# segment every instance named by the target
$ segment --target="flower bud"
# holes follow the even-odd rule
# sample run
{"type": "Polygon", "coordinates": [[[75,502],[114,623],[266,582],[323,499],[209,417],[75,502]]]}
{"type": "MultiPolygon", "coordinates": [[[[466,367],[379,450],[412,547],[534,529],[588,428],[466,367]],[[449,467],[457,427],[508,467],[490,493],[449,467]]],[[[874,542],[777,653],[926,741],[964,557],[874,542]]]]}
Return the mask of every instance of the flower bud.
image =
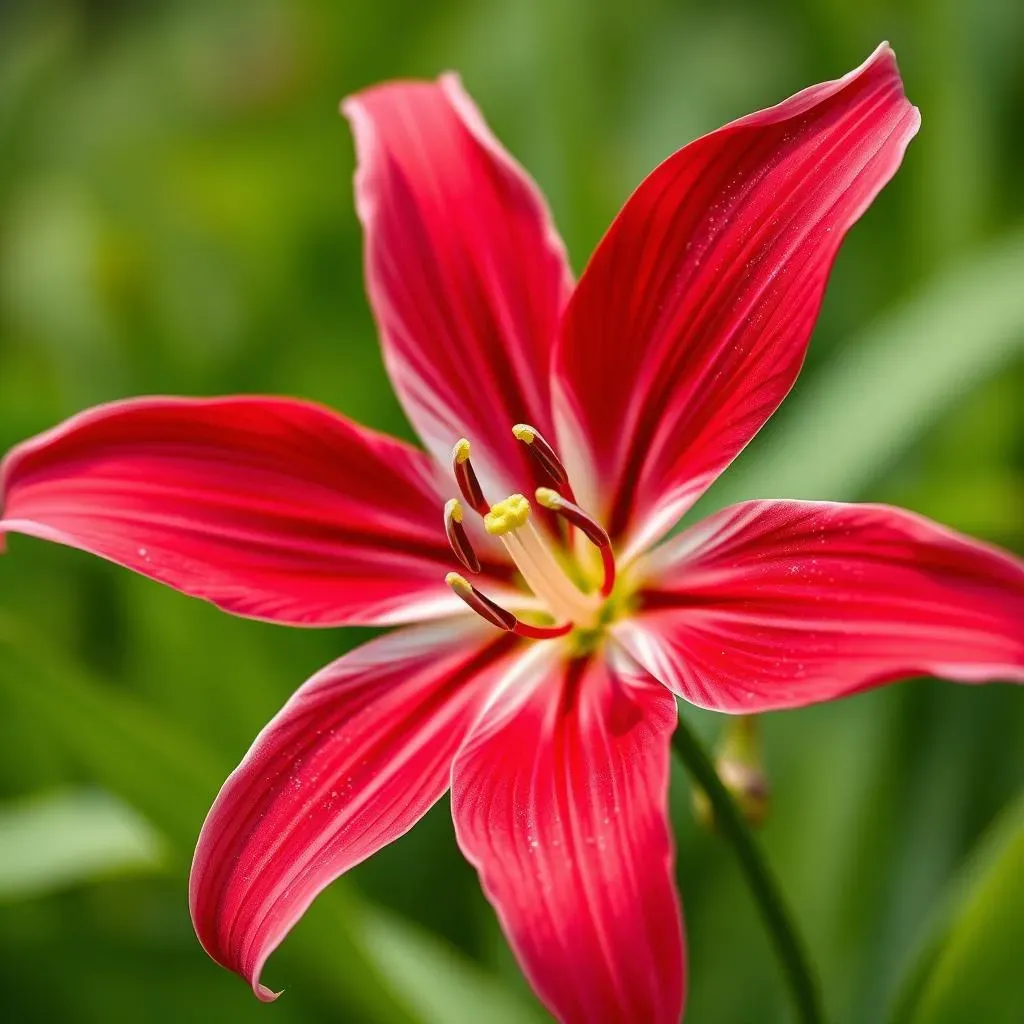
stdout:
{"type": "MultiPolygon", "coordinates": [[[[729,719],[715,753],[715,765],[722,783],[732,796],[746,821],[753,828],[760,828],[767,819],[770,807],[770,788],[761,757],[761,746],[758,725],[755,716],[737,716],[729,719]]],[[[714,810],[704,790],[696,785],[692,793],[692,807],[698,823],[711,830],[715,829],[714,810]]]]}

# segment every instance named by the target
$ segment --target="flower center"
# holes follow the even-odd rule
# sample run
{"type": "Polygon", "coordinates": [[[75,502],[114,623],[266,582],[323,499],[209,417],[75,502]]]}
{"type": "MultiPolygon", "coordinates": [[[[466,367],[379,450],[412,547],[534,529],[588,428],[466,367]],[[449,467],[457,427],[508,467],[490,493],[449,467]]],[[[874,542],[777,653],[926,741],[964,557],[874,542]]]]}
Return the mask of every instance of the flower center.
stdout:
{"type": "MultiPolygon", "coordinates": [[[[574,628],[593,631],[599,625],[602,608],[615,582],[615,563],[610,541],[603,527],[566,495],[547,487],[536,488],[535,497],[538,503],[561,518],[569,541],[575,528],[600,552],[605,577],[599,590],[583,591],[569,570],[576,567],[571,554],[571,543],[561,559],[532,520],[532,506],[524,494],[515,493],[489,506],[472,465],[470,442],[464,438],[455,443],[452,454],[453,473],[465,502],[481,516],[487,533],[499,539],[525,582],[556,624],[540,626],[522,621],[487,597],[458,573],[449,573],[445,581],[468,606],[498,628],[539,639],[563,636],[574,628]]],[[[527,445],[537,464],[555,484],[572,494],[565,468],[553,449],[534,427],[519,423],[512,429],[516,439],[527,445]]],[[[473,574],[481,569],[465,528],[462,504],[455,498],[445,504],[444,518],[447,537],[458,560],[473,574]]]]}
{"type": "Polygon", "coordinates": [[[595,619],[600,603],[599,595],[582,593],[560,564],[530,518],[531,505],[522,494],[514,494],[493,506],[483,520],[487,533],[498,537],[529,587],[544,604],[557,621],[568,621],[580,625],[591,625],[595,619]]]}

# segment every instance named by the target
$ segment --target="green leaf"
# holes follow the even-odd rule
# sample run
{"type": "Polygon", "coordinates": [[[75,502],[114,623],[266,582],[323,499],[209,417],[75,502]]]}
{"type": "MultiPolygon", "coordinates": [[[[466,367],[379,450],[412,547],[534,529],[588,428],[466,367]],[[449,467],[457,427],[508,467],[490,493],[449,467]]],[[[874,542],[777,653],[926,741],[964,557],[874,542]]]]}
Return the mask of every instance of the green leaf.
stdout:
{"type": "Polygon", "coordinates": [[[448,944],[384,911],[374,909],[363,914],[368,944],[378,957],[381,969],[398,991],[402,992],[411,1004],[417,1006],[428,1024],[477,1024],[484,1019],[490,1024],[540,1024],[547,1019],[539,1010],[528,1006],[470,964],[448,944]]]}
{"type": "MultiPolygon", "coordinates": [[[[108,688],[85,672],[45,652],[46,646],[0,611],[0,692],[25,707],[42,735],[60,744],[81,762],[94,779],[137,809],[169,840],[169,856],[184,875],[205,810],[231,767],[130,696],[108,688]]],[[[310,913],[287,939],[271,964],[272,977],[303,978],[334,997],[364,1024],[446,1024],[484,1020],[507,1024],[529,1024],[539,1019],[495,978],[409,923],[402,923],[370,906],[341,879],[320,895],[310,913]]]]}
{"type": "Polygon", "coordinates": [[[124,693],[105,687],[78,669],[47,653],[48,647],[41,638],[34,637],[0,610],[0,689],[21,706],[50,742],[56,742],[87,770],[93,780],[137,809],[170,840],[168,855],[180,866],[188,864],[201,821],[196,818],[196,808],[209,804],[230,767],[124,693]]]}
{"type": "Polygon", "coordinates": [[[923,290],[842,346],[842,352],[794,392],[783,409],[709,496],[709,504],[720,506],[751,497],[799,497],[840,500],[854,500],[962,396],[1024,349],[1024,232],[1017,231],[944,274],[929,280],[923,290]]]}
{"type": "Polygon", "coordinates": [[[953,884],[900,990],[891,1019],[894,1024],[962,1024],[977,1021],[987,1024],[1017,1024],[1024,1019],[1024,986],[1021,982],[1021,954],[1024,944],[1024,796],[1020,798],[985,835],[961,876],[953,884]]]}
{"type": "Polygon", "coordinates": [[[53,793],[0,807],[0,901],[33,897],[81,883],[126,872],[144,872],[160,868],[161,843],[153,829],[128,806],[103,791],[84,790],[53,793]]]}

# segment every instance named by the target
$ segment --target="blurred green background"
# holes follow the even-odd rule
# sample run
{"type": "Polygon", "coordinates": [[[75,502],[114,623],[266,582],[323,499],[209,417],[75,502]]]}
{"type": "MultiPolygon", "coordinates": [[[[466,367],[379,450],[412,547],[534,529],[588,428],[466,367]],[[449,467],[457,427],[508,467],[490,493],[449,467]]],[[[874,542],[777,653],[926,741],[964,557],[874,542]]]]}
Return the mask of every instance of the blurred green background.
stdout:
{"type": "MultiPolygon", "coordinates": [[[[1019,552],[1024,548],[1024,6],[1015,0],[866,0],[692,0],[461,2],[14,2],[2,0],[0,33],[0,451],[92,403],[143,393],[279,392],[321,400],[374,427],[409,434],[383,372],[362,285],[360,238],[351,196],[352,144],[336,107],[343,94],[380,79],[459,69],[497,132],[548,193],[577,271],[633,185],[662,157],[703,131],[859,64],[883,37],[891,40],[924,125],[901,171],[848,240],[836,267],[806,372],[787,405],[703,503],[777,495],[894,501],[1019,552]]],[[[270,962],[265,981],[289,991],[270,1009],[204,956],[189,926],[185,881],[193,842],[218,786],[292,688],[367,632],[294,631],[237,620],[78,553],[15,537],[0,564],[0,981],[5,1022],[322,1021],[527,1024],[545,1019],[519,977],[472,871],[456,852],[446,802],[409,835],[335,885],[270,962]]],[[[971,688],[921,680],[818,708],[765,719],[775,812],[762,837],[814,952],[835,1022],[1018,1022],[1024,1019],[1024,693],[1009,686],[971,688]]],[[[792,1019],[780,974],[728,847],[692,824],[686,781],[677,775],[672,798],[690,948],[689,1021],[764,1024],[792,1019]]],[[[709,740],[721,726],[715,716],[687,712],[709,740]]]]}

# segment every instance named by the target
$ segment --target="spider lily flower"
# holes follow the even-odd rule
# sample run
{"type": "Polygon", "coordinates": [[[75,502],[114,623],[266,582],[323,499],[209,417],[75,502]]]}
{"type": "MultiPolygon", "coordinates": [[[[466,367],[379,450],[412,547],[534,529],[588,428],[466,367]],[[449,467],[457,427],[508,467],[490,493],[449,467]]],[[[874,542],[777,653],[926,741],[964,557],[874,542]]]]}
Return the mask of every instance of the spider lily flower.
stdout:
{"type": "Polygon", "coordinates": [[[373,625],[398,627],[345,655],[304,684],[265,729],[221,791],[200,833],[189,890],[194,925],[207,952],[271,1000],[260,978],[266,959],[325,885],[410,828],[450,788],[457,842],[478,873],[523,969],[550,1012],[563,1022],[678,1021],[685,996],[684,944],[665,801],[677,696],[704,707],[747,714],[829,700],[903,676],[926,673],[966,682],[1024,678],[1024,567],[1011,557],[894,507],[760,500],[732,507],[664,542],[666,533],[753,437],[796,380],[840,240],[895,171],[920,119],[905,97],[893,54],[884,44],[859,69],[708,134],[670,156],[635,190],[575,285],[541,194],[493,136],[455,77],[380,85],[345,101],[357,144],[356,204],[366,231],[366,272],[388,372],[426,451],[368,430],[314,404],[280,398],[145,398],[92,409],[13,450],[2,464],[3,532],[27,534],[90,551],[237,614],[299,626],[373,625]]]}

